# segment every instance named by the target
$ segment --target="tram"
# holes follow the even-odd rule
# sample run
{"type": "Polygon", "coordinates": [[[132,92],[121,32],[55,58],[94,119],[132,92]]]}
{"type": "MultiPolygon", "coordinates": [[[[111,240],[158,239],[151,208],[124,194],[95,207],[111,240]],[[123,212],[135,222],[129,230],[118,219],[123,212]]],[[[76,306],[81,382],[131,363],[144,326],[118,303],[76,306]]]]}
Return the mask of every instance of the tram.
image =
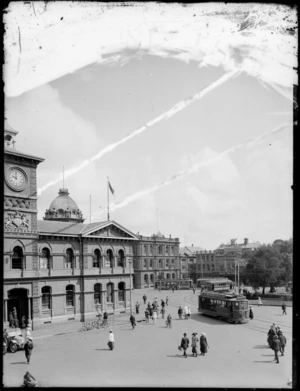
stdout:
{"type": "Polygon", "coordinates": [[[198,309],[199,313],[207,315],[221,319],[226,321],[230,323],[245,323],[249,322],[249,315],[248,300],[242,295],[237,294],[234,292],[228,292],[230,291],[222,293],[216,292],[205,292],[201,293],[198,297],[198,309]]]}
{"type": "Polygon", "coordinates": [[[159,280],[155,282],[155,289],[167,290],[171,290],[173,286],[175,290],[178,290],[191,289],[193,285],[193,280],[191,279],[179,279],[177,280],[159,280]]]}
{"type": "Polygon", "coordinates": [[[199,288],[203,291],[228,291],[232,289],[234,284],[233,281],[232,281],[227,278],[200,278],[198,279],[197,280],[197,288],[199,288]]]}

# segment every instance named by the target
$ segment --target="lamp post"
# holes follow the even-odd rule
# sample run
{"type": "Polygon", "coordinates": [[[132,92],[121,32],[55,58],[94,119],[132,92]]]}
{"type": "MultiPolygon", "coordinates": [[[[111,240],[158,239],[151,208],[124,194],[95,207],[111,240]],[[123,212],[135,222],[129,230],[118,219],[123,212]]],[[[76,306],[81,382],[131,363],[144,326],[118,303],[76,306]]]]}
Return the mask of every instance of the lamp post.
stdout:
{"type": "Polygon", "coordinates": [[[130,315],[132,315],[132,259],[129,260],[130,270],[130,315]]]}

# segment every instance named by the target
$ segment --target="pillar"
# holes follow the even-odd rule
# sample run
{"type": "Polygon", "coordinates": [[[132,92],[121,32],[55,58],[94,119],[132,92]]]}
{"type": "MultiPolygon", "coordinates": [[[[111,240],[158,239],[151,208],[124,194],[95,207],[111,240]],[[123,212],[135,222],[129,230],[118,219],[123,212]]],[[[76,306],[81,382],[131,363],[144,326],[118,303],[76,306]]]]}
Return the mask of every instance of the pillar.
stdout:
{"type": "Polygon", "coordinates": [[[8,321],[8,299],[4,299],[3,315],[3,321],[6,322],[8,321]]]}
{"type": "Polygon", "coordinates": [[[106,310],[106,297],[107,291],[105,290],[103,291],[101,291],[101,297],[102,311],[106,310]]]}
{"type": "Polygon", "coordinates": [[[114,298],[113,307],[114,309],[118,308],[118,289],[114,289],[114,298]]]}

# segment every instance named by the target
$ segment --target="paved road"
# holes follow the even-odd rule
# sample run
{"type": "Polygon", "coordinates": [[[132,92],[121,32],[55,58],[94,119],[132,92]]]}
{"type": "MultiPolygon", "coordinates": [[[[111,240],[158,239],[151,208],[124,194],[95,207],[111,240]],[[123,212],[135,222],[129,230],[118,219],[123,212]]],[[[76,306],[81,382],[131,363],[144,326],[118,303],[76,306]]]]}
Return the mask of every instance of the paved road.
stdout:
{"type": "Polygon", "coordinates": [[[40,381],[42,386],[82,387],[137,386],[157,386],[206,387],[289,388],[288,382],[292,374],[292,310],[288,311],[288,316],[283,316],[279,307],[254,307],[254,319],[245,325],[234,325],[197,314],[197,295],[193,295],[192,291],[159,292],[150,290],[135,290],[133,294],[133,302],[139,301],[142,315],[136,315],[137,320],[142,320],[145,306],[142,302],[142,296],[144,291],[150,300],[157,296],[159,300],[168,294],[170,300],[166,311],[173,316],[174,322],[173,329],[166,329],[163,319],[159,318],[156,325],[139,322],[135,330],[132,330],[128,320],[129,314],[115,317],[113,326],[116,342],[116,350],[110,351],[107,346],[108,329],[78,332],[81,324],[77,322],[40,329],[33,332],[35,347],[30,365],[26,364],[24,350],[13,354],[9,353],[4,356],[4,378],[3,382],[5,386],[19,386],[27,369],[40,381]],[[183,333],[187,332],[189,339],[194,331],[199,335],[203,330],[206,334],[210,348],[207,355],[194,358],[189,350],[189,357],[185,360],[177,348],[183,333]],[[267,332],[273,322],[281,327],[288,340],[285,357],[280,357],[280,365],[273,362],[274,354],[268,347],[266,342],[267,332]],[[188,304],[192,310],[192,317],[188,320],[177,320],[177,306],[188,304]]]}

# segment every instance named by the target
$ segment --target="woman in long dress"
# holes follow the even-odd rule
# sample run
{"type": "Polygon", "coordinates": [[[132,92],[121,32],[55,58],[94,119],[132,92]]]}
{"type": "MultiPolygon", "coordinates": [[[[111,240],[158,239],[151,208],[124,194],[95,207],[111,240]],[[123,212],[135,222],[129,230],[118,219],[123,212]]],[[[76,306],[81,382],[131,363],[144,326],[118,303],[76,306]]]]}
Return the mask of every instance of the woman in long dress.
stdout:
{"type": "Polygon", "coordinates": [[[201,355],[203,355],[204,356],[207,352],[208,346],[207,337],[206,339],[206,335],[203,331],[201,334],[200,341],[200,347],[201,355]]]}

